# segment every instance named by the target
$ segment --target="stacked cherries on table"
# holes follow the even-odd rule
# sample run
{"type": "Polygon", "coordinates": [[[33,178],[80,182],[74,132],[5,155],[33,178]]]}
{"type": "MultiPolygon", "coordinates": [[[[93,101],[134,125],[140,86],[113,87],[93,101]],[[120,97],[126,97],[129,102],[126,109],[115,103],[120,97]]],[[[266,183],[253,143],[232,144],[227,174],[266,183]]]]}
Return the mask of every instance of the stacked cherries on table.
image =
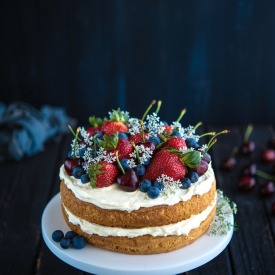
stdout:
{"type": "MultiPolygon", "coordinates": [[[[242,191],[249,191],[253,189],[257,186],[257,177],[261,178],[265,181],[259,185],[259,194],[263,197],[271,197],[275,192],[275,183],[274,185],[275,177],[275,135],[270,137],[268,140],[266,148],[261,151],[260,156],[261,161],[267,166],[272,165],[272,169],[271,173],[267,173],[258,169],[257,165],[255,161],[251,156],[255,153],[256,146],[255,142],[251,140],[250,136],[253,130],[253,125],[249,124],[246,130],[242,144],[238,147],[234,148],[231,155],[227,157],[222,161],[221,166],[224,170],[231,171],[234,169],[237,163],[237,154],[249,157],[251,157],[250,163],[242,167],[241,174],[238,183],[238,189],[242,191]]],[[[273,201],[271,208],[272,215],[275,215],[275,201],[273,201]]]]}

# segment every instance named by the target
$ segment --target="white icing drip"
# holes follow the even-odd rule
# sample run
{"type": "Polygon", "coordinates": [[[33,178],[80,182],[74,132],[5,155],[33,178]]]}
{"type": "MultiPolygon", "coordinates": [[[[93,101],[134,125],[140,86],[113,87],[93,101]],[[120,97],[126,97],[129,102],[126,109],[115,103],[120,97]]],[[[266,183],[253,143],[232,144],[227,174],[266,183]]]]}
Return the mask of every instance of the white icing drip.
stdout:
{"type": "Polygon", "coordinates": [[[141,228],[137,229],[128,229],[116,227],[111,227],[103,226],[91,223],[74,215],[63,205],[64,208],[68,216],[70,222],[75,225],[79,225],[82,231],[88,234],[95,234],[106,237],[109,236],[117,236],[121,237],[125,236],[131,238],[145,235],[160,236],[164,236],[173,235],[177,236],[184,235],[188,235],[191,230],[199,227],[201,223],[206,219],[216,205],[216,196],[209,207],[200,213],[196,215],[192,215],[190,218],[177,223],[162,226],[141,228]]]}
{"type": "Polygon", "coordinates": [[[210,163],[208,170],[203,176],[199,177],[199,180],[187,189],[176,189],[172,195],[165,196],[165,195],[159,197],[155,199],[148,198],[147,194],[142,192],[138,189],[133,192],[126,192],[120,189],[117,184],[112,184],[111,186],[102,188],[91,188],[90,183],[82,184],[80,180],[68,175],[65,170],[64,165],[61,166],[60,171],[60,178],[73,193],[79,199],[86,202],[91,203],[101,208],[110,210],[112,209],[126,211],[130,212],[138,209],[142,207],[151,207],[159,205],[173,205],[181,201],[187,201],[194,195],[202,195],[210,191],[212,184],[215,179],[214,172],[210,163]]]}

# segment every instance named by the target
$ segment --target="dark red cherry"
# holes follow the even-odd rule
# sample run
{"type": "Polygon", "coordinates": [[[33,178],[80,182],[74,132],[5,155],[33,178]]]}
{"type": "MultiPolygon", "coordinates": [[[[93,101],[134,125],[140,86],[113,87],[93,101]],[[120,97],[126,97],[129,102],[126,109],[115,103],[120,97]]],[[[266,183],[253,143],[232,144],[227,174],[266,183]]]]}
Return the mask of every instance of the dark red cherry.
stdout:
{"type": "Polygon", "coordinates": [[[222,169],[226,170],[230,171],[228,170],[233,170],[233,169],[236,165],[236,158],[231,156],[226,158],[222,161],[221,167],[222,169]]]}
{"type": "Polygon", "coordinates": [[[257,171],[257,167],[255,163],[251,163],[243,167],[242,171],[242,175],[251,176],[255,176],[257,171]]]}
{"type": "Polygon", "coordinates": [[[242,191],[248,191],[254,188],[256,184],[256,181],[254,177],[248,176],[243,176],[239,179],[238,188],[242,191]]]}
{"type": "Polygon", "coordinates": [[[79,158],[71,158],[67,157],[64,163],[64,165],[65,169],[69,176],[70,175],[72,174],[72,170],[76,167],[78,167],[82,165],[83,161],[83,159],[79,158]]]}
{"type": "Polygon", "coordinates": [[[255,150],[256,146],[254,141],[250,140],[247,141],[246,141],[240,146],[240,150],[239,150],[241,154],[246,155],[252,154],[255,150]]]}
{"type": "Polygon", "coordinates": [[[272,163],[275,162],[275,150],[273,149],[266,149],[262,151],[261,154],[261,158],[264,162],[268,163],[272,163]]]}
{"type": "Polygon", "coordinates": [[[208,169],[208,163],[206,161],[202,160],[201,160],[200,164],[196,167],[196,171],[199,176],[201,176],[205,174],[205,173],[208,169]]]}
{"type": "Polygon", "coordinates": [[[264,183],[260,188],[260,194],[265,197],[273,195],[275,192],[275,186],[273,181],[268,181],[264,183]]]}
{"type": "Polygon", "coordinates": [[[138,177],[134,169],[128,169],[125,174],[122,175],[117,178],[117,182],[120,187],[125,191],[130,192],[132,192],[138,189],[139,186],[139,182],[138,177]]]}

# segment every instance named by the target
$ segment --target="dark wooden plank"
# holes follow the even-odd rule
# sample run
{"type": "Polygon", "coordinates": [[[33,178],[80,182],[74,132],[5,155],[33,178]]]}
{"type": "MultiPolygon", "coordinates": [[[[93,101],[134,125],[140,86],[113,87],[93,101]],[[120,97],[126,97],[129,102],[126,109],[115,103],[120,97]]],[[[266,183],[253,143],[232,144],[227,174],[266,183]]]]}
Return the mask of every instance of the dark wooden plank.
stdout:
{"type": "MultiPolygon", "coordinates": [[[[248,163],[253,159],[257,160],[258,152],[258,148],[253,157],[248,157],[238,156],[236,168],[231,172],[225,172],[219,169],[222,159],[229,155],[231,151],[236,145],[240,145],[242,141],[244,130],[243,128],[233,128],[230,134],[219,138],[213,149],[213,159],[218,185],[224,192],[228,196],[237,203],[239,211],[236,217],[236,221],[239,229],[235,233],[229,246],[230,256],[232,263],[234,274],[248,274],[252,273],[259,274],[271,274],[275,271],[274,250],[274,235],[271,234],[270,219],[270,213],[267,213],[266,208],[265,201],[259,197],[258,190],[258,186],[249,192],[240,192],[237,187],[239,177],[243,166],[248,163]]],[[[261,144],[266,138],[267,127],[263,128],[259,128],[255,127],[254,133],[251,138],[255,140],[256,144],[261,144]]],[[[216,128],[210,128],[213,130],[219,130],[216,128]]]]}
{"type": "Polygon", "coordinates": [[[8,163],[0,166],[1,181],[6,182],[4,190],[3,198],[1,202],[2,206],[0,214],[1,227],[0,232],[1,271],[5,274],[30,274],[33,268],[34,261],[37,251],[37,246],[40,241],[40,225],[42,212],[48,200],[53,183],[53,177],[57,172],[56,168],[53,164],[56,160],[59,153],[59,143],[51,143],[46,146],[44,152],[33,157],[22,160],[20,163],[8,163]]]}

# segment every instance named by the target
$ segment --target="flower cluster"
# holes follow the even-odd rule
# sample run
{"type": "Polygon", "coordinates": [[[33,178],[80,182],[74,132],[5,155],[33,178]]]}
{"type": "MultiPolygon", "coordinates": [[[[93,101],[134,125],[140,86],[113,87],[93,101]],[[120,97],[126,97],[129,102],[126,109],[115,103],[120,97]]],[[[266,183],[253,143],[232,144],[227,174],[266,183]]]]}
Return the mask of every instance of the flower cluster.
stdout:
{"type": "Polygon", "coordinates": [[[130,155],[131,158],[130,159],[129,158],[127,162],[130,168],[133,168],[137,166],[137,163],[144,164],[152,157],[153,152],[150,148],[146,147],[145,146],[141,144],[142,145],[135,145],[135,149],[130,155]]]}
{"type": "Polygon", "coordinates": [[[173,178],[168,176],[164,174],[160,174],[162,175],[155,180],[161,182],[164,184],[164,189],[162,190],[162,194],[167,196],[168,195],[172,193],[173,193],[180,188],[181,184],[180,180],[175,181],[173,178]]]}
{"type": "Polygon", "coordinates": [[[164,126],[163,122],[161,122],[159,117],[158,117],[156,113],[151,114],[153,115],[147,115],[146,120],[146,129],[150,137],[151,136],[157,135],[163,133],[164,129],[165,129],[164,126]]]}
{"type": "Polygon", "coordinates": [[[139,120],[136,118],[130,118],[128,121],[127,127],[128,125],[128,131],[130,135],[134,135],[140,133],[142,129],[141,130],[141,126],[139,120]]]}
{"type": "Polygon", "coordinates": [[[183,133],[182,136],[184,139],[191,138],[195,139],[197,141],[199,140],[200,136],[195,134],[196,130],[194,126],[189,125],[189,126],[183,129],[183,133]]]}

